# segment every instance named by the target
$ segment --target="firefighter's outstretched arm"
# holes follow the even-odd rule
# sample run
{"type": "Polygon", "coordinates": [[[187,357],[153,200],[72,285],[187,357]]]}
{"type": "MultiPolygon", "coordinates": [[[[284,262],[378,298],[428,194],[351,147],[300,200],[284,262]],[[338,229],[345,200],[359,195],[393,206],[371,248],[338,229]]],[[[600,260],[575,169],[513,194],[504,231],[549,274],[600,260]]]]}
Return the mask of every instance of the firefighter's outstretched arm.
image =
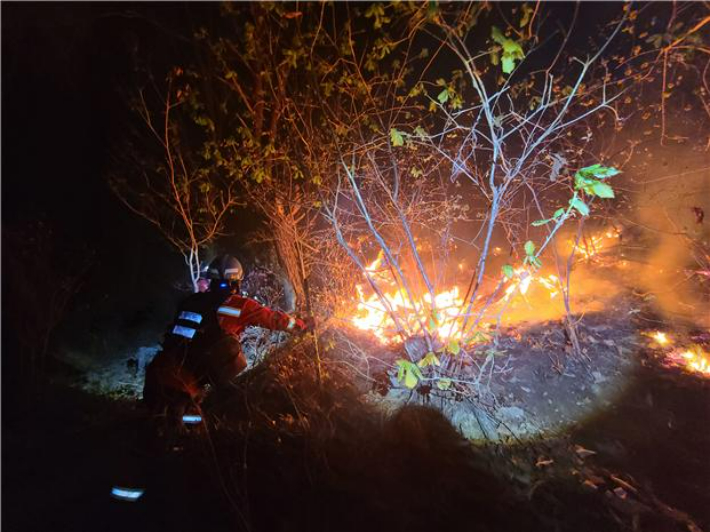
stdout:
{"type": "Polygon", "coordinates": [[[270,309],[253,300],[245,298],[227,300],[218,311],[219,316],[226,322],[237,323],[243,327],[250,326],[257,326],[273,330],[294,331],[303,331],[307,330],[308,326],[303,320],[291,316],[281,311],[270,309]]]}

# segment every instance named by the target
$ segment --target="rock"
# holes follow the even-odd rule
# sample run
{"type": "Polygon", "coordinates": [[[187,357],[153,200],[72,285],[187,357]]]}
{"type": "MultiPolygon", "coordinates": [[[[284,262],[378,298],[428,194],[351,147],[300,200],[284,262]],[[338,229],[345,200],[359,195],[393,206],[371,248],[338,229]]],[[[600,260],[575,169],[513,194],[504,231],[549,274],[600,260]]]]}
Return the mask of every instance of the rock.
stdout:
{"type": "Polygon", "coordinates": [[[524,410],[516,406],[510,406],[508,407],[502,407],[498,409],[496,413],[500,417],[505,421],[519,421],[524,420],[526,416],[524,410]]]}
{"type": "Polygon", "coordinates": [[[591,374],[593,378],[595,383],[602,383],[607,381],[608,379],[604,376],[598,371],[594,370],[591,374]]]}
{"type": "Polygon", "coordinates": [[[485,438],[485,435],[482,430],[474,413],[463,408],[454,408],[449,417],[451,422],[462,434],[466,439],[477,440],[485,438]]]}

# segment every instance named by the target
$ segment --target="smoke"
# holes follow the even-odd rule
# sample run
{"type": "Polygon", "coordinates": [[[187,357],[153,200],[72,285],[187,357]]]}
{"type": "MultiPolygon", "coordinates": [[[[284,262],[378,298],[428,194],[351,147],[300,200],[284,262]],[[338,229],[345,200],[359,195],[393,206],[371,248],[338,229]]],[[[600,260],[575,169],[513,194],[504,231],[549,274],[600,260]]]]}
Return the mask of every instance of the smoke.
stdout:
{"type": "Polygon", "coordinates": [[[631,220],[630,228],[636,242],[644,249],[638,268],[637,284],[646,292],[646,296],[662,317],[702,327],[710,327],[710,304],[708,279],[697,272],[708,267],[710,263],[710,156],[706,153],[694,153],[688,147],[664,148],[654,159],[660,160],[661,164],[649,165],[644,176],[635,176],[639,184],[634,196],[635,217],[631,220]]]}
{"type": "MultiPolygon", "coordinates": [[[[570,308],[573,314],[578,315],[588,314],[605,311],[610,307],[612,300],[624,289],[623,284],[617,281],[595,263],[578,262],[573,267],[570,279],[570,308]]],[[[503,315],[502,323],[506,325],[518,325],[524,323],[534,324],[563,318],[566,314],[563,295],[558,284],[549,283],[556,288],[550,288],[533,281],[527,293],[512,299],[507,311],[503,315]]],[[[555,268],[546,268],[537,276],[546,278],[557,273],[555,268]]]]}

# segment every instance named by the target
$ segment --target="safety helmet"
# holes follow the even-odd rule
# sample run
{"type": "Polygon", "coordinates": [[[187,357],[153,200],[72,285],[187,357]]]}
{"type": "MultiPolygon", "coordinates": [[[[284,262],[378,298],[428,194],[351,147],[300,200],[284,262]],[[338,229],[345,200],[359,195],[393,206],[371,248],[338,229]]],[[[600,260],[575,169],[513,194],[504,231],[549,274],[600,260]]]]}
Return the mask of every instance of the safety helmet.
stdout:
{"type": "Polygon", "coordinates": [[[208,271],[209,279],[214,280],[237,281],[241,281],[244,276],[244,271],[240,262],[234,257],[230,255],[220,255],[211,262],[208,271]]]}

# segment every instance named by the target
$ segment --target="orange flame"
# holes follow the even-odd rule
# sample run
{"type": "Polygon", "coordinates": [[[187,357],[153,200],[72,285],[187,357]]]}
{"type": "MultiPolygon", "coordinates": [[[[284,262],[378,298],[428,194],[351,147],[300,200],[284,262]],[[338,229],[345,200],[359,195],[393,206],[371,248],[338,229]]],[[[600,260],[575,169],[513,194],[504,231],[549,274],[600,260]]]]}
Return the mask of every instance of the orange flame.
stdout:
{"type": "Polygon", "coordinates": [[[648,335],[656,342],[662,346],[668,345],[672,343],[670,338],[668,337],[667,333],[660,331],[656,331],[648,335]]]}
{"type": "Polygon", "coordinates": [[[693,371],[710,376],[710,357],[705,353],[699,350],[695,351],[687,350],[680,355],[687,361],[687,366],[693,371]]]}
{"type": "Polygon", "coordinates": [[[703,351],[699,346],[669,354],[667,358],[672,365],[679,366],[692,373],[697,373],[706,377],[710,377],[710,354],[703,351]]]}
{"type": "MultiPolygon", "coordinates": [[[[599,255],[609,247],[613,240],[618,238],[620,234],[617,230],[610,229],[603,233],[600,233],[592,236],[586,237],[580,241],[576,251],[585,261],[597,260],[599,255]]],[[[574,246],[574,239],[570,243],[570,248],[574,246]]]]}
{"type": "MultiPolygon", "coordinates": [[[[442,341],[462,340],[464,321],[463,313],[467,304],[458,286],[436,292],[433,297],[428,291],[422,295],[410,294],[396,283],[389,269],[383,268],[383,257],[381,253],[377,258],[365,268],[367,276],[375,282],[383,293],[384,301],[375,293],[367,294],[363,284],[356,285],[357,306],[355,312],[346,312],[348,318],[355,327],[373,333],[382,343],[391,343],[400,339],[397,327],[398,322],[408,335],[420,334],[425,331],[442,341]]],[[[531,270],[522,267],[515,270],[514,275],[504,293],[504,302],[509,302],[519,294],[524,298],[533,283],[543,287],[549,292],[551,299],[557,296],[559,289],[559,279],[554,275],[536,277],[531,270]]]]}

